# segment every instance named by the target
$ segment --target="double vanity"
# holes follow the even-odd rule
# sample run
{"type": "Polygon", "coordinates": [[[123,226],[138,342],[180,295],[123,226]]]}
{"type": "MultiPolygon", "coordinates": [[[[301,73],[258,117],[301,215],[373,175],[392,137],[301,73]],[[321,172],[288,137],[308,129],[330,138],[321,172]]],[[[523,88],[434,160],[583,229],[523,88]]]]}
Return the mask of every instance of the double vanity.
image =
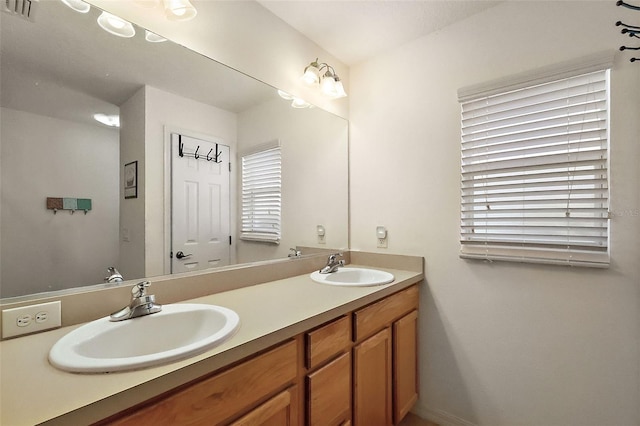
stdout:
{"type": "MultiPolygon", "coordinates": [[[[424,277],[422,258],[350,252],[350,265],[330,274],[334,284],[322,283],[312,276],[318,265],[309,259],[280,265],[286,271],[297,262],[305,270],[288,270],[290,276],[177,302],[169,301],[159,313],[115,323],[124,331],[103,337],[99,320],[1,342],[2,424],[15,425],[38,424],[139,424],[142,418],[155,424],[249,424],[386,425],[397,424],[417,399],[417,326],[418,288],[424,277]],[[136,366],[100,366],[102,360],[169,352],[192,338],[199,342],[216,333],[218,340],[188,354],[136,366]],[[49,350],[55,345],[72,353],[56,354],[63,365],[54,368],[48,360],[49,350]],[[64,340],[83,333],[85,342],[74,346],[64,340]],[[95,365],[74,370],[83,357],[93,359],[95,365]],[[194,323],[211,328],[211,332],[193,330],[194,323]],[[63,370],[94,372],[94,374],[72,373],[63,370]]],[[[215,283],[220,272],[199,275],[193,279],[215,283]]],[[[273,264],[253,272],[266,278],[274,275],[273,264]]],[[[158,283],[158,302],[163,303],[162,290],[171,283],[158,283]]],[[[189,281],[185,276],[183,294],[189,294],[189,281]]]]}

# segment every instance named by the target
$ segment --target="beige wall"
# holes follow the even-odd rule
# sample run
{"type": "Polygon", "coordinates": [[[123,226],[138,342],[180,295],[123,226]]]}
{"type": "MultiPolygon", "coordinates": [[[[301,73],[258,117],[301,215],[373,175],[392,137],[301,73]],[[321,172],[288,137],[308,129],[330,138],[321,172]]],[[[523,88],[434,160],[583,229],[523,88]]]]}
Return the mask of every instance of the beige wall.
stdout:
{"type": "Polygon", "coordinates": [[[389,231],[389,252],[425,256],[428,290],[421,294],[420,344],[421,394],[416,410],[444,424],[527,425],[640,425],[640,266],[640,167],[640,65],[628,63],[629,54],[618,54],[612,74],[611,105],[611,237],[612,266],[607,270],[466,261],[459,258],[460,112],[456,93],[459,88],[606,50],[611,52],[626,41],[613,24],[626,15],[611,2],[507,2],[351,69],[351,248],[376,252],[375,225],[386,225],[389,231]]]}

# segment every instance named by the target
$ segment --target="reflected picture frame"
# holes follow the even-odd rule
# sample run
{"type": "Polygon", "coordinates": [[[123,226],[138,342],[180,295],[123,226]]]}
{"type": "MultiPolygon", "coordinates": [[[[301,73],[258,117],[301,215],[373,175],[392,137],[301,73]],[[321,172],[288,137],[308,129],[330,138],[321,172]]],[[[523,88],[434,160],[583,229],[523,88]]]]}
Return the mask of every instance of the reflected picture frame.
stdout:
{"type": "Polygon", "coordinates": [[[132,199],[137,198],[138,174],[138,161],[134,161],[129,163],[125,164],[124,169],[124,199],[132,199]]]}

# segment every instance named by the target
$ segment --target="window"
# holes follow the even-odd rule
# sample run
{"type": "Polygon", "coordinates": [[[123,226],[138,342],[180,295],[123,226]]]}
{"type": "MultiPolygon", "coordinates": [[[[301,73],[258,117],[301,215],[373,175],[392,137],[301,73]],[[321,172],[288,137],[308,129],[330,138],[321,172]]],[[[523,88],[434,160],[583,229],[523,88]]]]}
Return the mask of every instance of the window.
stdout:
{"type": "Polygon", "coordinates": [[[242,196],[241,239],[279,244],[281,236],[281,151],[279,146],[262,149],[243,156],[242,161],[242,196]]]}
{"type": "Polygon", "coordinates": [[[608,176],[608,115],[609,69],[564,73],[561,78],[545,79],[482,93],[461,96],[462,119],[461,190],[461,257],[603,267],[609,265],[608,176]]]}

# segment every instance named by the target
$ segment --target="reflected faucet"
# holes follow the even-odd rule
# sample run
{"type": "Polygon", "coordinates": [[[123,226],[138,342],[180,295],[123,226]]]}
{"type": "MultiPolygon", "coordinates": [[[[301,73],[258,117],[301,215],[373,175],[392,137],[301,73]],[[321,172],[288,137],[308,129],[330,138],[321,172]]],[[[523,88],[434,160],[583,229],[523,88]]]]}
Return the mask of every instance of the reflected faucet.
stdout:
{"type": "Polygon", "coordinates": [[[290,248],[290,252],[288,256],[290,258],[297,257],[301,257],[302,254],[301,251],[295,248],[290,248]]]}
{"type": "Polygon", "coordinates": [[[150,286],[150,282],[145,281],[137,284],[132,288],[132,299],[129,305],[115,312],[110,315],[110,321],[122,321],[159,312],[162,310],[162,305],[155,303],[155,295],[146,295],[146,289],[150,286]]]}
{"type": "Polygon", "coordinates": [[[342,253],[331,254],[328,258],[327,265],[319,271],[322,274],[327,274],[332,273],[337,271],[339,267],[344,266],[345,262],[343,259],[337,260],[338,257],[343,257],[342,253]]]}
{"type": "Polygon", "coordinates": [[[104,278],[105,283],[112,283],[121,282],[124,280],[122,275],[121,274],[116,268],[111,266],[107,268],[107,271],[109,275],[104,278]]]}

